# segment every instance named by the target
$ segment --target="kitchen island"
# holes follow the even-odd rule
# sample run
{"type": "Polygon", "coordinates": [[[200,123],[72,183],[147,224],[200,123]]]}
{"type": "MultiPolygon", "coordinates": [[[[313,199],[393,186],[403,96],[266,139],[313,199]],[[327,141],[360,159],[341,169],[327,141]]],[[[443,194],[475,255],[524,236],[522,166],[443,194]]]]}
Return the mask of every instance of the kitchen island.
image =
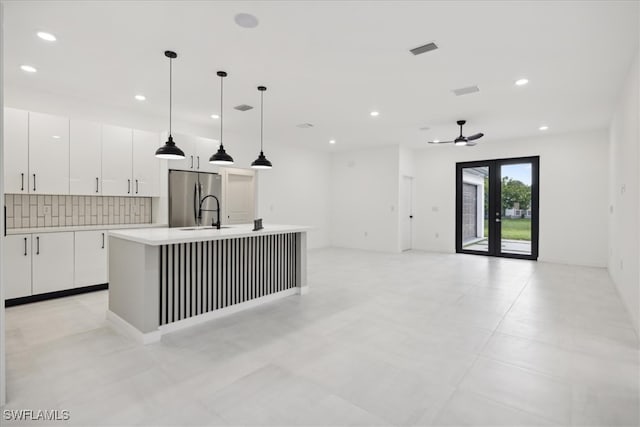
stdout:
{"type": "Polygon", "coordinates": [[[157,342],[162,334],[183,328],[293,294],[303,294],[307,291],[306,276],[306,233],[310,228],[305,226],[265,225],[262,230],[252,231],[252,224],[227,226],[220,229],[205,227],[136,229],[109,232],[109,308],[106,317],[112,326],[143,343],[157,342]]]}

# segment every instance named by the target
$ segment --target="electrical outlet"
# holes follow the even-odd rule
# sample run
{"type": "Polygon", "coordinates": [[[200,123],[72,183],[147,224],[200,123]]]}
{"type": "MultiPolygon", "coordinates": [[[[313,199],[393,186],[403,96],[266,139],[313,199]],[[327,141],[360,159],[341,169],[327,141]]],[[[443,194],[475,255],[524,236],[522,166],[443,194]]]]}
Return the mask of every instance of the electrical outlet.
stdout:
{"type": "Polygon", "coordinates": [[[439,233],[435,233],[435,237],[436,239],[439,238],[439,233]]]}
{"type": "Polygon", "coordinates": [[[366,230],[364,233],[364,237],[368,237],[368,233],[366,230]]]}
{"type": "Polygon", "coordinates": [[[46,216],[51,214],[51,206],[47,205],[44,205],[43,209],[45,217],[46,216]]]}
{"type": "Polygon", "coordinates": [[[438,206],[433,206],[432,209],[433,212],[438,212],[439,210],[438,206]]]}

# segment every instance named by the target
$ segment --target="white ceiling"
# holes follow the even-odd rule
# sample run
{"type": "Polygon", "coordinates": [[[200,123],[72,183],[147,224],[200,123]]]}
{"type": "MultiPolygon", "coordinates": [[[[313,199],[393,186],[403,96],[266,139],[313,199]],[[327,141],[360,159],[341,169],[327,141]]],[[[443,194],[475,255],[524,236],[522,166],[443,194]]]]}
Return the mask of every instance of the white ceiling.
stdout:
{"type": "Polygon", "coordinates": [[[466,134],[484,131],[486,138],[502,140],[539,134],[538,126],[548,124],[550,133],[606,127],[616,99],[638,43],[638,1],[580,1],[576,2],[436,1],[288,2],[284,1],[224,2],[156,1],[130,2],[5,2],[5,83],[14,97],[23,88],[68,96],[123,109],[134,109],[158,116],[167,115],[168,65],[162,51],[172,49],[180,55],[174,63],[174,113],[179,119],[210,127],[215,136],[218,123],[208,116],[219,111],[219,81],[214,72],[225,69],[230,75],[225,81],[225,129],[255,136],[259,125],[259,109],[241,113],[230,108],[241,103],[259,106],[258,84],[266,84],[265,105],[266,141],[280,139],[305,146],[336,149],[389,144],[424,146],[427,139],[450,139],[456,135],[455,119],[468,119],[466,134]],[[234,24],[234,15],[243,11],[259,18],[259,27],[247,30],[234,24]],[[441,49],[415,57],[408,50],[434,40],[441,49]],[[455,98],[451,89],[478,84],[480,93],[455,98]],[[36,30],[55,33],[59,41],[51,44],[36,38],[36,30]],[[33,64],[39,72],[31,76],[19,69],[20,64],[33,64]],[[516,88],[513,81],[526,76],[531,84],[516,88]],[[316,125],[311,129],[298,129],[294,125],[306,122],[316,125]],[[139,92],[148,97],[143,104],[132,97],[139,92]],[[381,111],[378,118],[369,117],[372,110],[381,111]],[[328,139],[339,141],[330,147],[328,139]]]}

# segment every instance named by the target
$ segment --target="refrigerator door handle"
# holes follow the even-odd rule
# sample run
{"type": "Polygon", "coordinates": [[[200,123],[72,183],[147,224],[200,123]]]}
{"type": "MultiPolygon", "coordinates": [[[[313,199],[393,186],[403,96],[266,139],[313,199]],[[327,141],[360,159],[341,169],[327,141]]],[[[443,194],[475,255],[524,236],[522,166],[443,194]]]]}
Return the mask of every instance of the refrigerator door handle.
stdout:
{"type": "Polygon", "coordinates": [[[198,226],[198,206],[199,202],[198,193],[198,183],[195,183],[194,186],[194,217],[195,225],[198,226]]]}

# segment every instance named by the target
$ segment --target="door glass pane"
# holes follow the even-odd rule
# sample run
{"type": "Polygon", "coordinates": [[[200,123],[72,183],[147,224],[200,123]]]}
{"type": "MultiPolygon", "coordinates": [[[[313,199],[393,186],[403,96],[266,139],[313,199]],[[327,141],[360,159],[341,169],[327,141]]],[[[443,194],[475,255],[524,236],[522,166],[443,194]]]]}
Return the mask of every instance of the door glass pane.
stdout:
{"type": "Polygon", "coordinates": [[[501,165],[501,193],[500,214],[496,215],[500,220],[500,252],[505,253],[531,255],[531,238],[532,234],[531,221],[531,207],[532,193],[531,189],[532,177],[532,163],[523,163],[519,164],[501,165]]]}
{"type": "Polygon", "coordinates": [[[487,223],[489,189],[488,185],[489,167],[470,167],[462,169],[462,178],[463,182],[462,195],[462,249],[469,250],[487,252],[489,251],[488,238],[488,221],[487,223]]]}

